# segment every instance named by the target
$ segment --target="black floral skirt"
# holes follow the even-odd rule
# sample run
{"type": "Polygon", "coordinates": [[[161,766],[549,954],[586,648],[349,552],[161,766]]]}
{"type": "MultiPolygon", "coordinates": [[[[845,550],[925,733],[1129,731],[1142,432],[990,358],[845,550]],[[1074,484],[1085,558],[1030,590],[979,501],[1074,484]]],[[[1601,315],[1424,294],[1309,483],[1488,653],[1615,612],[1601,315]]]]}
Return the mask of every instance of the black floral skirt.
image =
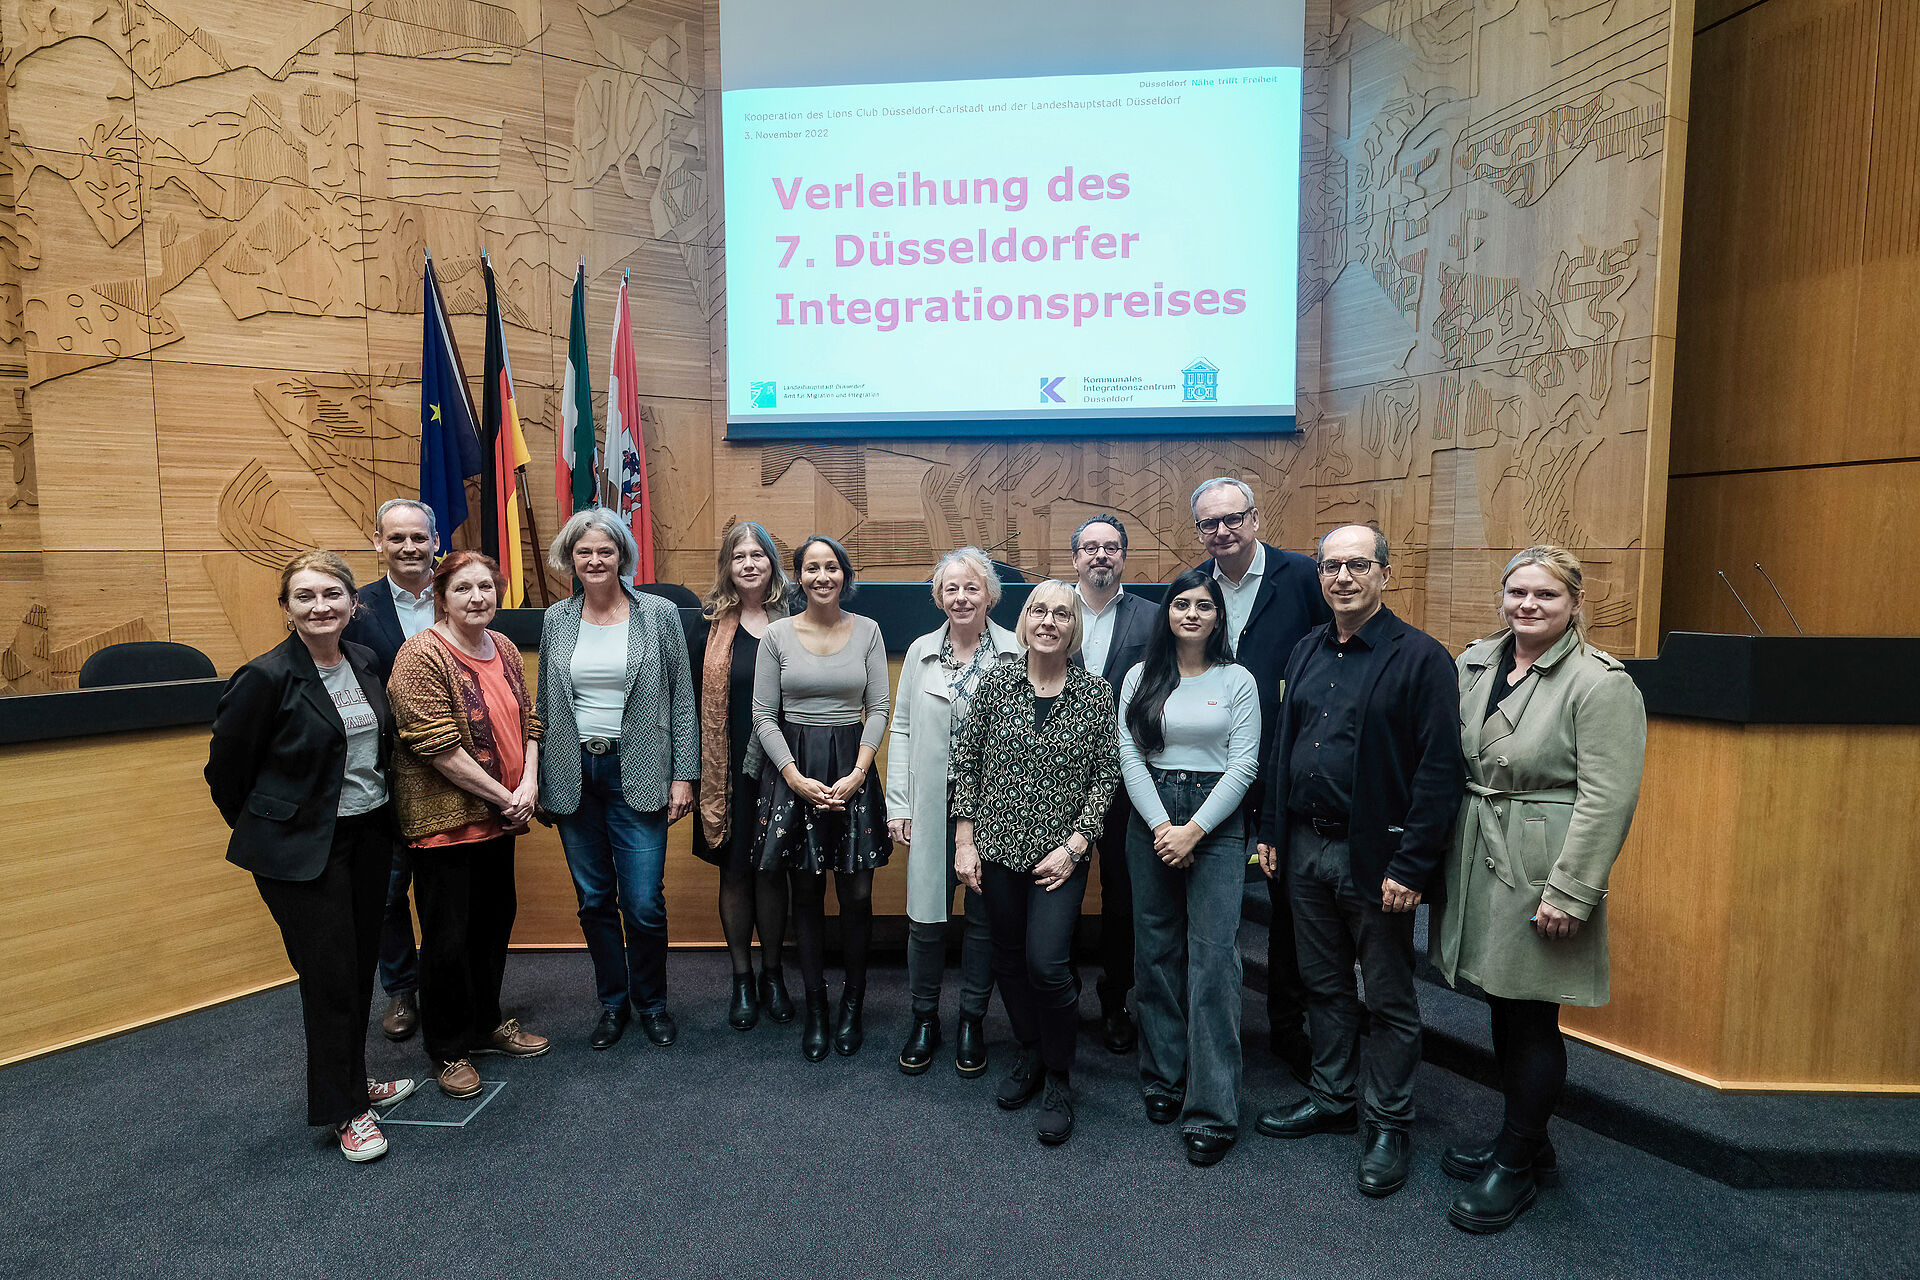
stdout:
{"type": "MultiPolygon", "coordinates": [[[[785,868],[814,872],[857,872],[885,865],[892,851],[884,793],[876,771],[870,769],[862,786],[848,800],[844,810],[821,810],[803,801],[791,790],[782,774],[768,761],[761,767],[755,864],[762,870],[785,868]]],[[[859,723],[834,726],[793,724],[783,720],[780,727],[800,773],[830,786],[857,768],[863,726],[859,723]]]]}

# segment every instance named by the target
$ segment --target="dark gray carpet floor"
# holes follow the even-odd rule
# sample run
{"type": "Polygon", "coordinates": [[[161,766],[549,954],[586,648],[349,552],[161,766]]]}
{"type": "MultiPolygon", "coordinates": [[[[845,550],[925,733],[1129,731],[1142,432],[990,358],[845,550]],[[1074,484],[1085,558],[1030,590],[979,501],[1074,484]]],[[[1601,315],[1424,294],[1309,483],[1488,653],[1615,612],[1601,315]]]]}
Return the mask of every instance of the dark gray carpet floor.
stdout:
{"type": "MultiPolygon", "coordinates": [[[[1582,1276],[1915,1276],[1920,1192],[1740,1191],[1567,1123],[1555,1127],[1565,1177],[1506,1235],[1478,1238],[1453,1230],[1443,1213],[1457,1187],[1436,1166],[1443,1145],[1482,1134],[1498,1116],[1495,1094],[1443,1069],[1422,1068],[1413,1179],[1399,1196],[1373,1202],[1353,1189],[1356,1139],[1330,1136],[1283,1144],[1251,1132],[1257,1109],[1299,1094],[1264,1054],[1264,1013],[1248,998],[1245,1138],[1219,1167],[1187,1166],[1176,1134],[1142,1118],[1132,1064],[1083,1039],[1078,1130],[1064,1148],[1040,1148],[1026,1113],[1000,1113],[990,1099],[1009,1044],[997,1006],[988,1026],[996,1065],[982,1080],[958,1079],[946,1058],[924,1077],[902,1077],[894,1063],[906,1016],[902,971],[874,971],[865,1051],[813,1066],[799,1056],[797,1023],[736,1033],[724,1024],[727,961],[718,954],[675,954],[671,969],[681,1042],[658,1050],[635,1032],[609,1053],[584,1044],[594,1009],[585,954],[515,955],[508,968],[509,1007],[557,1044],[540,1060],[481,1059],[483,1077],[507,1085],[465,1128],[388,1127],[391,1154],[372,1165],[352,1166],[304,1124],[297,996],[291,987],[0,1072],[6,1158],[0,1177],[0,1275],[12,1277],[753,1276],[1221,1277],[1582,1276]]],[[[390,1073],[423,1071],[417,1046],[390,1046],[375,1032],[370,1053],[390,1073]]],[[[422,1119],[451,1111],[437,1095],[418,1100],[422,1119]]]]}

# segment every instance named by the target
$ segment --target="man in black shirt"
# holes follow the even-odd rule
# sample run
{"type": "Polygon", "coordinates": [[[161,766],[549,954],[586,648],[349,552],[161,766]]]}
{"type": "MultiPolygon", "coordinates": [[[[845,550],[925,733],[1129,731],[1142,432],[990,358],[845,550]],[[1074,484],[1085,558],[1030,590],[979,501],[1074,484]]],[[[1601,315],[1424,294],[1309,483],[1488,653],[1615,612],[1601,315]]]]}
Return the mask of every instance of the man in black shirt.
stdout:
{"type": "Polygon", "coordinates": [[[1442,859],[1460,806],[1462,776],[1455,664],[1440,643],[1396,617],[1382,602],[1390,571],[1385,535],[1367,526],[1343,526],[1322,538],[1317,574],[1334,620],[1306,635],[1291,655],[1267,776],[1259,840],[1262,867],[1270,876],[1285,868],[1307,1001],[1314,1069],[1304,1101],[1261,1114],[1257,1127],[1270,1136],[1289,1138],[1356,1130],[1356,1095],[1362,1095],[1367,1126],[1358,1173],[1359,1190],[1378,1197],[1397,1192],[1407,1179],[1413,1079],[1420,1057],[1421,1021],[1413,981],[1413,913],[1442,859]],[[1371,1027],[1365,1072],[1360,1071],[1352,968],[1359,959],[1371,1027]]]}

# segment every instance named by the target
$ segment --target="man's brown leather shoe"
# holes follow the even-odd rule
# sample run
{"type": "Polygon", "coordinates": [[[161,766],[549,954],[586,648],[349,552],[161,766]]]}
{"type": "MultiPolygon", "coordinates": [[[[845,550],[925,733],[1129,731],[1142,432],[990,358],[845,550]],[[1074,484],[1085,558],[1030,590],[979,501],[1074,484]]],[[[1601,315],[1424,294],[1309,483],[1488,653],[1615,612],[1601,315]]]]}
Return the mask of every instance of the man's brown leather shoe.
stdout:
{"type": "Polygon", "coordinates": [[[469,1060],[463,1058],[444,1064],[438,1074],[438,1083],[447,1096],[458,1099],[474,1097],[482,1091],[482,1082],[478,1073],[469,1060]]]}
{"type": "Polygon", "coordinates": [[[495,1052],[510,1056],[526,1058],[543,1055],[550,1047],[550,1042],[547,1038],[525,1031],[516,1019],[508,1019],[492,1032],[488,1046],[495,1052]]]}
{"type": "Polygon", "coordinates": [[[397,993],[391,998],[381,1020],[381,1030],[389,1040],[397,1042],[405,1041],[415,1033],[418,1025],[418,1009],[416,992],[409,990],[397,993]]]}

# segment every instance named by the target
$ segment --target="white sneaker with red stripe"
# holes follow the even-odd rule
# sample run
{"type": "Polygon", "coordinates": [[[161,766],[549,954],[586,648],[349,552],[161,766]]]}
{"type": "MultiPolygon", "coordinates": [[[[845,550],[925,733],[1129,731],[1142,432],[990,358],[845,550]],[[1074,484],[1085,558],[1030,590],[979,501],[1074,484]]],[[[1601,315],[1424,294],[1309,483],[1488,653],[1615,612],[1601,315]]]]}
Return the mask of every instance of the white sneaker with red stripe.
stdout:
{"type": "Polygon", "coordinates": [[[374,1114],[370,1111],[361,1113],[336,1131],[342,1153],[349,1161],[360,1162],[375,1160],[386,1153],[389,1145],[377,1125],[374,1114]]]}
{"type": "Polygon", "coordinates": [[[368,1080],[368,1100],[371,1106],[386,1106],[396,1103],[410,1095],[416,1088],[418,1082],[410,1077],[388,1081],[368,1080]]]}

